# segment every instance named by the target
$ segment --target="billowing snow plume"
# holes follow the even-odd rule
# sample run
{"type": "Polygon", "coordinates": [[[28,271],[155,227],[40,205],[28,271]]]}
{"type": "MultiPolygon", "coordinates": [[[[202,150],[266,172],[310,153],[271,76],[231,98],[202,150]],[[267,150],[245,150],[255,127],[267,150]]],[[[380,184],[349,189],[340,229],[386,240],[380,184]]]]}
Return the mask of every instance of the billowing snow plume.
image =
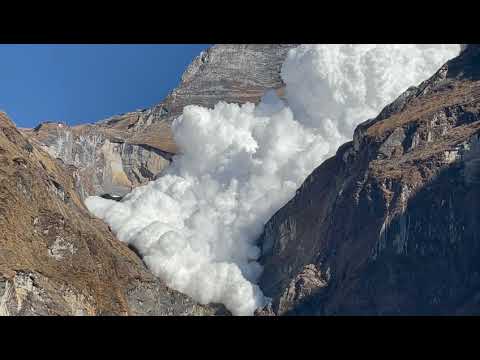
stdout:
{"type": "Polygon", "coordinates": [[[139,250],[149,268],[170,286],[190,296],[201,303],[222,303],[235,315],[250,315],[266,301],[256,282],[262,270],[257,260],[261,252],[255,243],[268,219],[292,197],[305,178],[326,158],[333,155],[339,145],[350,138],[356,125],[374,115],[411,85],[415,85],[434,73],[444,62],[458,54],[460,47],[456,45],[307,45],[291,50],[282,68],[282,76],[286,84],[287,106],[272,92],[267,93],[260,105],[246,104],[242,106],[220,102],[212,109],[188,105],[173,125],[175,141],[181,150],[163,176],[147,185],[136,188],[120,202],[94,197],[87,198],[86,204],[92,213],[107,221],[120,240],[131,244],[139,250]]]}

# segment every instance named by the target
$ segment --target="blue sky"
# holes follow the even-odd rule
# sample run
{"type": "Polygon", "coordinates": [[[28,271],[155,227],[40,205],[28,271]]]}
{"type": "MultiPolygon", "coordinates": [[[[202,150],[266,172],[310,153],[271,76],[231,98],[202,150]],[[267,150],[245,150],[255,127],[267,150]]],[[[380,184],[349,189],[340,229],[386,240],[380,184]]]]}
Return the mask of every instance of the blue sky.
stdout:
{"type": "Polygon", "coordinates": [[[109,116],[152,106],[160,101],[179,83],[182,73],[194,57],[209,46],[200,44],[190,45],[170,45],[0,45],[0,110],[5,111],[19,127],[33,127],[42,121],[63,121],[71,125],[88,122],[94,122],[109,116]]]}

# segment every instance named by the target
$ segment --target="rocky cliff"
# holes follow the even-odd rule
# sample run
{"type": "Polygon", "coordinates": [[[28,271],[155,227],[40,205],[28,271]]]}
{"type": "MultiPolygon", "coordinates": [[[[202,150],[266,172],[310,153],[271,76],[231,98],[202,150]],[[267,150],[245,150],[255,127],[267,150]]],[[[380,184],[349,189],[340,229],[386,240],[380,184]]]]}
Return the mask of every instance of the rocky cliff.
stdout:
{"type": "MultiPolygon", "coordinates": [[[[0,113],[0,315],[191,315],[213,314],[215,308],[198,305],[182,294],[168,288],[160,281],[150,274],[138,256],[124,244],[115,239],[105,224],[89,215],[76,190],[75,175],[78,169],[54,159],[34,142],[30,141],[19,132],[5,114],[0,113]]],[[[68,150],[62,150],[64,154],[73,154],[68,150]]]]}
{"type": "Polygon", "coordinates": [[[100,195],[106,193],[113,193],[122,195],[130,191],[134,187],[149,181],[166,166],[169,164],[172,154],[161,149],[142,144],[131,144],[126,141],[126,132],[108,124],[84,125],[70,127],[60,123],[42,123],[34,129],[22,130],[26,135],[54,158],[59,159],[68,165],[74,166],[77,170],[75,174],[77,190],[83,198],[91,194],[100,195]]]}
{"type": "Polygon", "coordinates": [[[326,161],[307,178],[293,199],[270,219],[260,240],[262,247],[262,262],[265,267],[260,283],[265,294],[273,299],[271,309],[264,309],[263,314],[478,314],[480,310],[480,98],[480,45],[470,45],[456,58],[447,63],[429,79],[418,86],[410,88],[375,118],[362,124],[356,129],[353,141],[343,145],[334,157],[326,161]]]}
{"type": "Polygon", "coordinates": [[[184,106],[192,104],[213,107],[218,101],[224,101],[237,103],[258,102],[263,95],[266,89],[277,89],[281,95],[283,85],[280,75],[281,66],[289,49],[295,46],[278,44],[254,45],[215,45],[200,54],[186,70],[178,87],[171,92],[164,101],[154,107],[109,118],[92,125],[84,125],[69,127],[64,124],[52,123],[42,123],[37,128],[22,130],[27,136],[54,157],[60,159],[66,164],[76,166],[77,188],[82,197],[94,194],[115,193],[121,195],[129,191],[133,187],[151,180],[168,165],[172,155],[177,151],[170,129],[171,122],[181,114],[184,106]]]}

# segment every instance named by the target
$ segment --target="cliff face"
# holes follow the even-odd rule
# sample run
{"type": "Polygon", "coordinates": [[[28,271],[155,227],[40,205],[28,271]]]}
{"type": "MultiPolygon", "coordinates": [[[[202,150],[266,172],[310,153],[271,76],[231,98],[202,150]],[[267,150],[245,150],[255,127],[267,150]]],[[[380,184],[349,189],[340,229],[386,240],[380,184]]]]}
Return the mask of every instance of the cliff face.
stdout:
{"type": "Polygon", "coordinates": [[[280,69],[288,51],[293,45],[216,45],[201,53],[192,63],[184,73],[180,85],[161,103],[149,109],[129,113],[109,118],[92,125],[69,127],[63,124],[45,123],[32,130],[22,130],[30,139],[40,145],[51,155],[69,165],[74,165],[77,169],[77,188],[83,197],[94,194],[99,195],[106,193],[124,194],[133,187],[151,180],[168,165],[171,157],[177,150],[170,129],[171,122],[181,114],[184,106],[192,104],[213,107],[218,101],[224,101],[237,103],[258,102],[268,88],[278,89],[280,94],[283,86],[280,76],[280,69]]]}
{"type": "Polygon", "coordinates": [[[145,145],[137,145],[126,142],[126,132],[104,125],[84,125],[73,127],[69,127],[63,124],[53,123],[44,123],[32,130],[24,130],[25,134],[54,158],[61,159],[65,164],[72,165],[77,169],[76,176],[77,191],[81,194],[82,198],[92,194],[99,195],[106,193],[124,194],[133,188],[150,180],[165,167],[169,164],[171,153],[145,145]]]}
{"type": "Polygon", "coordinates": [[[238,103],[253,102],[258,102],[266,89],[278,89],[284,86],[279,74],[288,50],[296,46],[285,44],[241,44],[239,45],[216,45],[201,53],[192,63],[183,74],[181,84],[166,98],[163,105],[169,114],[179,114],[185,105],[194,104],[206,107],[212,107],[219,101],[238,103]]]}
{"type": "Polygon", "coordinates": [[[213,314],[213,308],[198,305],[182,294],[170,289],[148,272],[141,260],[124,244],[115,239],[105,224],[90,216],[75,188],[74,174],[78,170],[73,166],[66,166],[59,161],[53,159],[36,144],[27,140],[4,114],[0,112],[0,315],[136,315],[149,314],[154,315],[213,314]]]}
{"type": "Polygon", "coordinates": [[[343,145],[334,157],[323,163],[307,178],[293,199],[270,219],[260,240],[263,248],[262,261],[265,268],[260,285],[265,294],[273,298],[272,309],[265,309],[263,313],[290,314],[466,314],[479,313],[480,295],[480,174],[480,46],[471,44],[460,55],[443,66],[433,77],[416,87],[412,87],[380,113],[378,117],[362,124],[356,129],[353,141],[343,145]]]}

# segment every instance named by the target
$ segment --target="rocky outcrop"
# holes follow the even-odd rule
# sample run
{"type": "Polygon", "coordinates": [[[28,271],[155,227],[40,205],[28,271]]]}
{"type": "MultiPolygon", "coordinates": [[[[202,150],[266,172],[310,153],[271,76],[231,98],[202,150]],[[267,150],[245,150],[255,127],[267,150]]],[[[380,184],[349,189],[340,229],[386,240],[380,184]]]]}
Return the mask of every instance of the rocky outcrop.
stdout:
{"type": "Polygon", "coordinates": [[[266,89],[280,89],[284,85],[279,74],[288,50],[297,45],[281,44],[227,44],[225,45],[216,45],[201,53],[192,63],[183,74],[181,83],[166,99],[162,104],[169,114],[179,114],[186,105],[193,104],[211,108],[220,101],[239,103],[251,102],[257,103],[263,95],[266,89]]]}
{"type": "Polygon", "coordinates": [[[26,129],[22,131],[55,158],[59,158],[66,164],[75,166],[78,191],[84,196],[95,194],[113,193],[121,195],[136,186],[151,180],[168,165],[172,155],[177,152],[170,128],[171,122],[181,114],[184,106],[191,104],[212,107],[219,101],[239,103],[258,102],[267,89],[277,89],[281,95],[283,84],[280,75],[280,69],[288,51],[295,45],[279,44],[253,45],[228,45],[214,45],[199,55],[183,74],[181,83],[159,104],[149,109],[141,110],[109,118],[92,125],[84,125],[69,127],[64,124],[52,123],[44,123],[32,130],[26,129]]]}
{"type": "Polygon", "coordinates": [[[375,118],[362,124],[356,129],[353,141],[343,145],[334,157],[326,161],[307,178],[293,199],[270,219],[260,240],[264,269],[260,285],[265,294],[273,299],[270,312],[277,314],[478,314],[480,310],[480,183],[480,46],[470,45],[456,58],[448,62],[432,77],[418,86],[410,88],[375,118]]]}
{"type": "MultiPolygon", "coordinates": [[[[115,239],[105,224],[90,216],[75,188],[74,166],[67,166],[56,160],[35,143],[27,140],[4,114],[0,112],[0,315],[202,315],[216,313],[215,308],[198,305],[186,296],[168,288],[148,271],[138,256],[124,244],[115,239]]],[[[63,148],[64,154],[74,154],[63,148]]]]}
{"type": "Polygon", "coordinates": [[[125,141],[125,133],[102,125],[85,125],[70,127],[60,123],[43,123],[32,130],[23,130],[26,135],[54,158],[61,159],[65,164],[74,166],[77,170],[75,174],[77,181],[77,191],[84,197],[94,194],[99,195],[107,193],[124,194],[134,187],[149,181],[169,164],[172,154],[150,146],[130,144],[125,141]]]}

